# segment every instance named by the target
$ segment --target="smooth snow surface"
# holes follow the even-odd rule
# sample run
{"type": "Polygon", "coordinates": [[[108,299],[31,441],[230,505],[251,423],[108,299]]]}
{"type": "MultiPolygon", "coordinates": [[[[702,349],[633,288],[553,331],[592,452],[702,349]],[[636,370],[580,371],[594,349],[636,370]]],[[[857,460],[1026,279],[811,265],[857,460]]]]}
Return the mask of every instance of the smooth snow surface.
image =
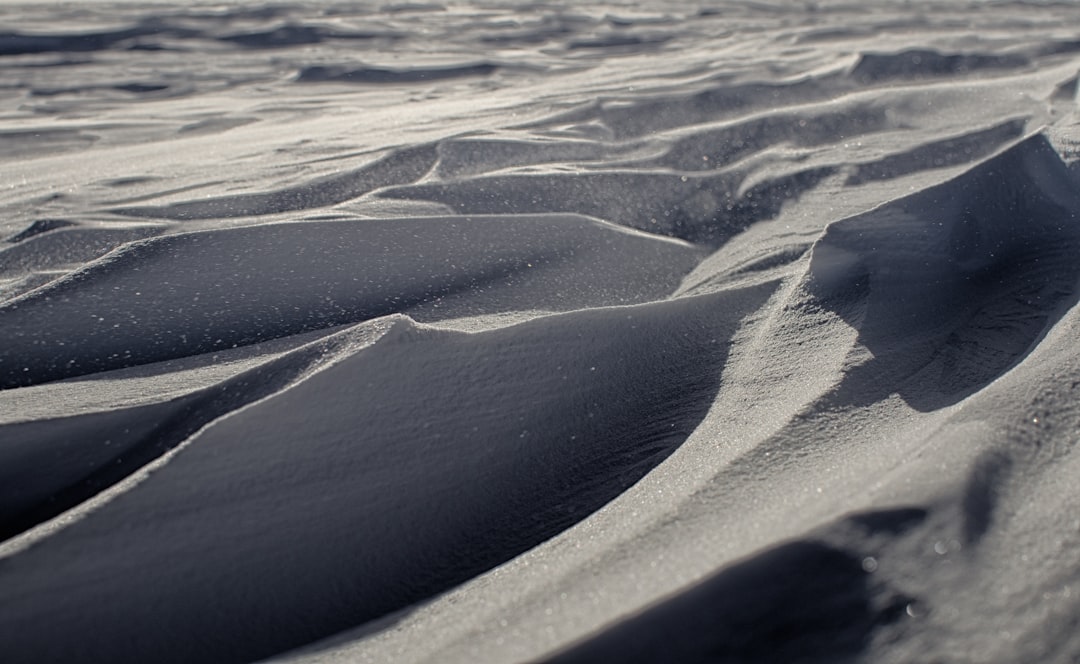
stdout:
{"type": "Polygon", "coordinates": [[[0,3],[0,662],[353,664],[367,662],[1076,662],[1080,656],[1080,351],[1080,113],[1080,8],[1067,3],[986,2],[778,3],[530,3],[499,1],[450,3],[0,3]]]}

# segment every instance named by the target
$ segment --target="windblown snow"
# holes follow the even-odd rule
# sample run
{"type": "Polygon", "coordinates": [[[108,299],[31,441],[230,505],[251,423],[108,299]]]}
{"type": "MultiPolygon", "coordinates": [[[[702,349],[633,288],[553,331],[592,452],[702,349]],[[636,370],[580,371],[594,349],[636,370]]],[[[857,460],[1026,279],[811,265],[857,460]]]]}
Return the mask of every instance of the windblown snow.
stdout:
{"type": "Polygon", "coordinates": [[[1080,116],[1077,112],[1080,8],[1068,3],[928,1],[874,3],[612,2],[471,1],[431,4],[229,2],[186,5],[99,2],[0,4],[0,661],[348,664],[363,662],[1075,662],[1080,655],[1080,290],[1080,116]]]}

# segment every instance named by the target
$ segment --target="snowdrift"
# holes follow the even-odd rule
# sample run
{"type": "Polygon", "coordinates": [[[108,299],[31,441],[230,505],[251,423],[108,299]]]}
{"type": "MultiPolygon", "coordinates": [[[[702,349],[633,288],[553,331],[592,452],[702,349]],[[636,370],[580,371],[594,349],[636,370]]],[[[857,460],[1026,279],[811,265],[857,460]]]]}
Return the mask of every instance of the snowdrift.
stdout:
{"type": "Polygon", "coordinates": [[[0,9],[0,496],[0,660],[16,662],[715,662],[800,661],[1071,662],[1080,657],[1080,461],[1074,456],[1080,423],[1080,180],[1076,99],[1080,12],[1069,5],[880,3],[868,9],[828,1],[801,8],[736,2],[573,5],[568,3],[148,5],[100,2],[71,9],[41,2],[0,9]]]}

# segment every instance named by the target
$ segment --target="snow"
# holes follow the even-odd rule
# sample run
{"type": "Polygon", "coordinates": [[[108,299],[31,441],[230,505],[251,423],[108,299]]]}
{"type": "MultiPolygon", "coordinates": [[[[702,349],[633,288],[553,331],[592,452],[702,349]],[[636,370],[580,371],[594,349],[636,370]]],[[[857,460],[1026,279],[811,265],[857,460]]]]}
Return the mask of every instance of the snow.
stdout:
{"type": "Polygon", "coordinates": [[[920,2],[770,4],[457,2],[444,4],[156,4],[102,2],[0,4],[0,545],[0,654],[16,662],[343,662],[1074,661],[1080,654],[1080,487],[1075,449],[1080,426],[1078,118],[1076,104],[1079,10],[1067,4],[920,2]]]}

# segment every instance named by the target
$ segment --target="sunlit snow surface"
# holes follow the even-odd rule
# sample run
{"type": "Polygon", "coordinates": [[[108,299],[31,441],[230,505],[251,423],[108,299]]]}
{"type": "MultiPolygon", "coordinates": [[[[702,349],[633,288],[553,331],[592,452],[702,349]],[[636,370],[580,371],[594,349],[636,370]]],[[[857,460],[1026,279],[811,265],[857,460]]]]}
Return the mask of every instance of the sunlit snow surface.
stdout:
{"type": "Polygon", "coordinates": [[[1076,92],[1080,58],[1080,8],[1067,3],[837,3],[449,3],[0,4],[0,633],[2,662],[714,662],[795,661],[1072,662],[1080,652],[1080,400],[1080,186],[1076,92]]]}

